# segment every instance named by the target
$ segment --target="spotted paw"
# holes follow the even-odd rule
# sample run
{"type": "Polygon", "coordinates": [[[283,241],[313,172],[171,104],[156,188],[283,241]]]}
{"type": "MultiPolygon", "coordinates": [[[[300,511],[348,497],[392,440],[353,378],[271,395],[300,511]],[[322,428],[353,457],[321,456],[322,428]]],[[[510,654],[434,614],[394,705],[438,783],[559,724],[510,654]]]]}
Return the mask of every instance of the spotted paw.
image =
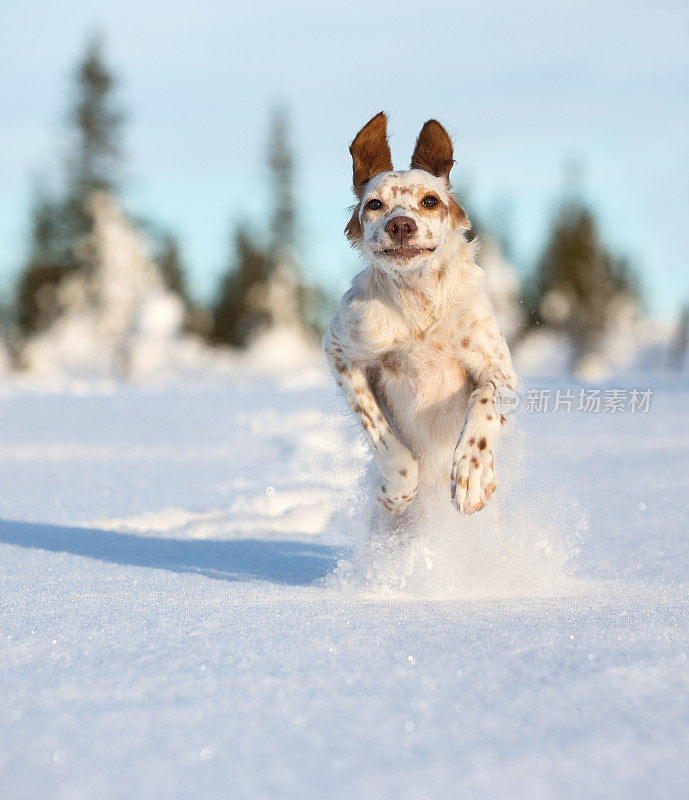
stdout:
{"type": "Polygon", "coordinates": [[[453,503],[460,513],[471,514],[483,508],[490,498],[496,487],[493,452],[485,436],[479,437],[469,435],[462,438],[458,443],[454,453],[450,478],[450,492],[453,503]]]}
{"type": "Polygon", "coordinates": [[[418,469],[415,461],[410,459],[409,463],[399,467],[389,475],[385,476],[376,499],[388,510],[394,513],[403,513],[411,503],[419,490],[418,475],[418,469]]]}

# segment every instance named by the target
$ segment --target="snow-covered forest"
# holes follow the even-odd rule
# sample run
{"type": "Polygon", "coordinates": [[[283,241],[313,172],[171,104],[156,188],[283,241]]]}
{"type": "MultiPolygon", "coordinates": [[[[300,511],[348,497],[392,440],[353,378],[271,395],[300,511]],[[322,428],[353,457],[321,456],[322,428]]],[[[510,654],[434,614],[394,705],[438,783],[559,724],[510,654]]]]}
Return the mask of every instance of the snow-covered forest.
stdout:
{"type": "Polygon", "coordinates": [[[370,529],[364,474],[371,457],[325,366],[318,341],[337,300],[308,271],[296,233],[299,204],[288,108],[280,107],[267,114],[266,183],[270,204],[263,227],[232,219],[231,252],[212,299],[197,298],[175,233],[129,206],[125,186],[125,124],[115,79],[99,40],[93,39],[77,64],[67,118],[67,154],[35,188],[24,258],[1,306],[0,554],[0,796],[13,800],[41,798],[561,798],[682,798],[689,783],[689,361],[689,314],[662,321],[649,317],[635,267],[607,244],[592,205],[574,189],[565,192],[530,268],[515,264],[500,227],[471,212],[489,295],[520,372],[520,404],[499,456],[499,493],[482,513],[461,519],[448,501],[419,537],[390,549],[370,529]]]}
{"type": "MultiPolygon", "coordinates": [[[[197,299],[186,276],[182,248],[173,231],[126,208],[125,115],[115,76],[106,62],[101,39],[91,38],[75,71],[64,139],[69,144],[50,172],[35,182],[24,263],[18,265],[15,285],[5,296],[0,319],[0,362],[4,370],[21,376],[151,378],[214,363],[228,354],[227,348],[250,348],[279,329],[301,348],[317,342],[337,301],[307,274],[299,248],[299,206],[288,107],[279,106],[270,111],[266,135],[266,187],[269,205],[262,226],[242,220],[233,223],[228,267],[210,300],[197,299]]],[[[472,233],[482,241],[479,262],[486,272],[487,290],[515,356],[529,372],[572,374],[584,379],[600,379],[659,360],[680,371],[686,366],[687,315],[658,324],[644,315],[643,291],[631,265],[605,245],[593,208],[570,186],[551,220],[543,246],[530,272],[516,267],[505,254],[504,231],[491,227],[472,209],[472,233]]]]}

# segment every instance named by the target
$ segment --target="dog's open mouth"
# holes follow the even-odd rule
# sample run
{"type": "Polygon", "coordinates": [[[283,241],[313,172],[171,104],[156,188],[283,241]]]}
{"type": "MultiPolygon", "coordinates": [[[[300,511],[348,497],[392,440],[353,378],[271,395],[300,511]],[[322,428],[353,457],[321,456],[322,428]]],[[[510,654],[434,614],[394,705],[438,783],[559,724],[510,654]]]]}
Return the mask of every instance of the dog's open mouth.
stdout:
{"type": "Polygon", "coordinates": [[[434,247],[426,247],[400,246],[400,247],[384,249],[381,251],[386,257],[401,261],[408,260],[420,255],[433,253],[436,248],[434,247]]]}

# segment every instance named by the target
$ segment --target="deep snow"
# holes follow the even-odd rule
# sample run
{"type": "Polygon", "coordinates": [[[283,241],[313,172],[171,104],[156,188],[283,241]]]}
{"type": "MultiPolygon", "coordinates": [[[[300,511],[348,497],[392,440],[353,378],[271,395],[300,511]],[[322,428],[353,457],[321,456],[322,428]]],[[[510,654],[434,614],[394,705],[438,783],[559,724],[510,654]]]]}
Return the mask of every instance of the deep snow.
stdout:
{"type": "Polygon", "coordinates": [[[689,781],[689,603],[687,597],[689,493],[689,388],[660,377],[630,376],[625,384],[656,389],[649,414],[519,414],[497,464],[503,480],[492,506],[469,520],[441,508],[427,535],[394,550],[366,541],[367,511],[361,482],[367,451],[319,363],[274,377],[238,363],[229,373],[149,386],[9,384],[1,405],[0,476],[1,627],[0,641],[0,795],[4,798],[474,798],[685,798],[689,781]]]}

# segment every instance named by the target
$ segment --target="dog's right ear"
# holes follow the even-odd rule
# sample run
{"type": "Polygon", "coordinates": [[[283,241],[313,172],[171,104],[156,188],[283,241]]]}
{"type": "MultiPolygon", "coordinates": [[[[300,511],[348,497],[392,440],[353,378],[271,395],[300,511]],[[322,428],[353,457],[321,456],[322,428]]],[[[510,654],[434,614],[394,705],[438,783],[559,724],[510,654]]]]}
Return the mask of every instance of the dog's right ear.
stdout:
{"type": "Polygon", "coordinates": [[[353,185],[355,194],[360,198],[363,196],[365,183],[377,174],[393,170],[391,155],[387,135],[387,118],[384,112],[380,112],[369,121],[358,133],[349,148],[353,164],[353,185]]]}

